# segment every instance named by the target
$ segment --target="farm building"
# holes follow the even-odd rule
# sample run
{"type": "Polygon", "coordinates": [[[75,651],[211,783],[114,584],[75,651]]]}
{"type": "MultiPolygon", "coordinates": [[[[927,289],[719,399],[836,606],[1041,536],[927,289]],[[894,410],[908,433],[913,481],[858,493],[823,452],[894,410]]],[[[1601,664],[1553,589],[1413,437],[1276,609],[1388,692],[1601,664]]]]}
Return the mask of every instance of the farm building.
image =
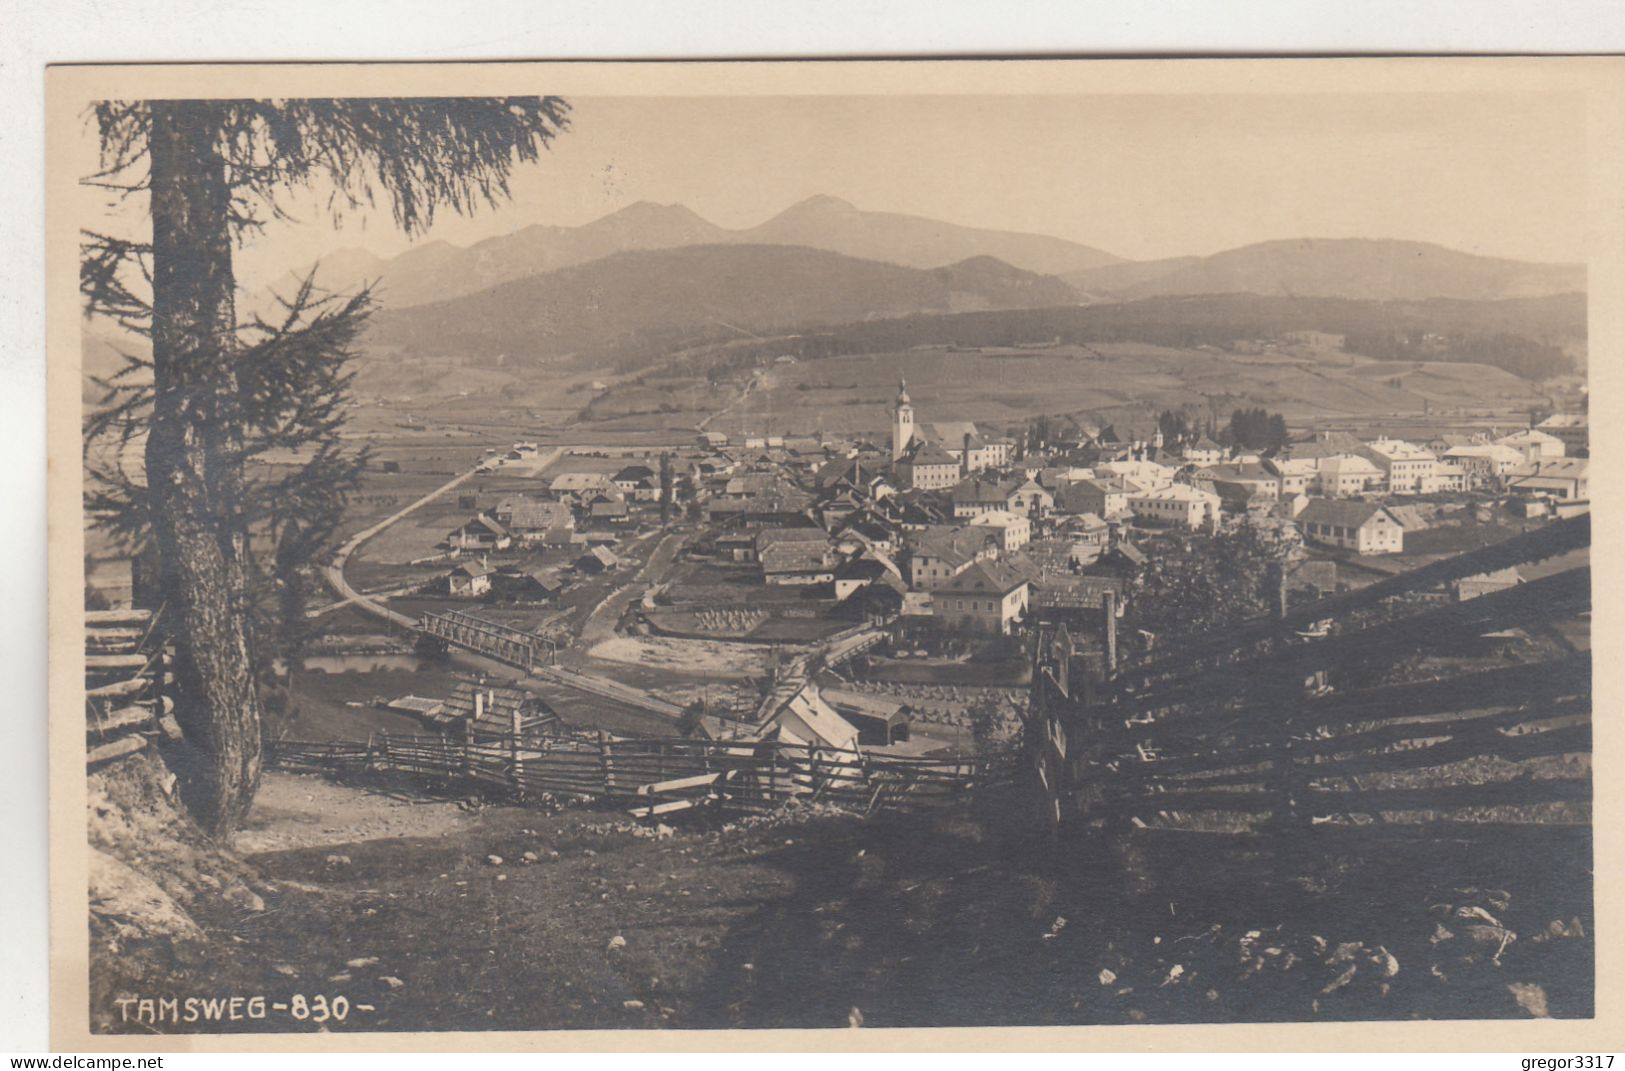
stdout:
{"type": "Polygon", "coordinates": [[[555,732],[562,727],[562,721],[543,699],[513,686],[510,681],[460,681],[445,702],[443,713],[471,739],[511,738],[517,726],[521,738],[536,737],[555,732]]]}
{"type": "Polygon", "coordinates": [[[446,543],[453,551],[474,550],[500,550],[509,547],[512,541],[511,534],[506,527],[490,515],[481,513],[448,534],[446,543]]]}
{"type": "Polygon", "coordinates": [[[859,730],[839,714],[821,695],[817,687],[808,682],[797,690],[766,719],[759,739],[806,746],[830,747],[845,750],[856,750],[859,744],[859,730]]]}
{"type": "Polygon", "coordinates": [[[595,575],[614,568],[620,564],[620,559],[607,546],[594,546],[576,559],[572,566],[579,572],[595,575]]]}
{"type": "Polygon", "coordinates": [[[1311,500],[1297,518],[1297,523],[1307,538],[1321,543],[1352,550],[1360,554],[1402,553],[1403,548],[1404,526],[1388,509],[1376,503],[1360,501],[1338,501],[1318,497],[1311,500]]]}
{"type": "Polygon", "coordinates": [[[824,700],[841,716],[857,728],[860,742],[876,747],[909,740],[909,706],[899,700],[880,695],[842,689],[824,688],[821,693],[824,700]]]}
{"type": "Polygon", "coordinates": [[[483,562],[468,562],[459,565],[450,572],[446,578],[446,586],[449,596],[471,598],[478,597],[490,592],[492,584],[492,569],[483,562]]]}

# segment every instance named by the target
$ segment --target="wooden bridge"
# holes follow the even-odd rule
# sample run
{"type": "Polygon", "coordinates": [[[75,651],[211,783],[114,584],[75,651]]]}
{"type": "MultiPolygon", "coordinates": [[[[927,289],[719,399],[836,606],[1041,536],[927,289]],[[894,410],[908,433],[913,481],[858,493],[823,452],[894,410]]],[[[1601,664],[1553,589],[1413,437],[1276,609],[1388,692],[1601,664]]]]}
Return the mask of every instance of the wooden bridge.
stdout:
{"type": "Polygon", "coordinates": [[[466,649],[531,673],[541,666],[556,661],[556,644],[548,638],[505,625],[481,619],[460,611],[448,611],[439,613],[425,612],[414,627],[420,634],[466,649]]]}
{"type": "Polygon", "coordinates": [[[1289,611],[1283,598],[1275,614],[1219,635],[1201,637],[1138,664],[1116,668],[1109,653],[1080,647],[1063,625],[1045,625],[1039,637],[1026,741],[1029,792],[1042,825],[1059,835],[1088,830],[1292,834],[1292,843],[1350,828],[1389,836],[1403,831],[1484,835],[1515,828],[1583,828],[1591,822],[1591,654],[1559,628],[1590,612],[1590,567],[1561,567],[1590,543],[1590,518],[1582,515],[1289,611]],[[1492,593],[1440,605],[1437,589],[1483,573],[1554,559],[1536,578],[1492,593]],[[1328,618],[1338,623],[1329,636],[1304,632],[1306,624],[1328,618]]]}

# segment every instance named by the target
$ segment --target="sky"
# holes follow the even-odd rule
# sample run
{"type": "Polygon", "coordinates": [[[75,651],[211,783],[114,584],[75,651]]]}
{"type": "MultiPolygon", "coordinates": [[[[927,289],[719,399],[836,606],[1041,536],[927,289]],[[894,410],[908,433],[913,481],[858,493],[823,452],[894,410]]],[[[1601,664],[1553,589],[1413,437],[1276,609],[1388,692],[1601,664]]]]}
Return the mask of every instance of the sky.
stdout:
{"type": "MultiPolygon", "coordinates": [[[[1262,240],[1299,237],[1372,237],[1430,241],[1473,253],[1548,261],[1585,259],[1585,118],[1580,98],[1559,95],[1365,94],[586,98],[573,100],[573,125],[538,163],[515,171],[512,203],[468,217],[445,217],[422,240],[465,244],[534,224],[580,225],[636,202],[680,203],[725,228],[747,228],[814,194],[832,194],[867,210],[904,212],[969,225],[1056,235],[1132,259],[1210,253],[1262,240]]],[[[310,195],[287,202],[300,223],[276,223],[239,258],[239,277],[271,277],[335,248],[358,247],[389,257],[410,248],[383,211],[348,216],[338,233],[310,195]]]]}

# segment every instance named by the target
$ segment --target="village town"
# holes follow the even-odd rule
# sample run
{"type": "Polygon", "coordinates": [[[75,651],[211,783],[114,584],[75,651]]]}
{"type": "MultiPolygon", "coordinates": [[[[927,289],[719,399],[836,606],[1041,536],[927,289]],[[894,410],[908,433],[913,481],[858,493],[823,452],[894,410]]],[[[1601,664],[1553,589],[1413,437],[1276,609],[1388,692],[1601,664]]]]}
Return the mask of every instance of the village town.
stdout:
{"type": "MultiPolygon", "coordinates": [[[[1438,425],[1424,441],[1312,428],[1264,450],[1229,441],[1228,429],[1164,434],[1165,421],[1127,427],[1068,420],[1008,431],[929,419],[901,382],[889,412],[876,412],[872,437],[698,433],[690,441],[652,446],[543,446],[526,441],[487,450],[434,512],[461,511],[454,527],[400,523],[396,532],[373,531],[338,570],[343,597],[315,612],[361,609],[394,629],[337,629],[320,643],[311,665],[366,666],[354,649],[447,652],[402,693],[356,697],[356,685],[323,694],[319,674],[300,735],[364,739],[381,726],[446,733],[508,732],[510,708],[523,705],[526,733],[679,733],[919,755],[971,752],[976,717],[1018,721],[1031,671],[1029,640],[1037,621],[1067,621],[1087,643],[1106,644],[1103,602],[1122,618],[1148,565],[1173,544],[1251,528],[1288,540],[1287,598],[1301,602],[1352,589],[1590,508],[1585,413],[1536,413],[1525,423],[1438,425]],[[518,640],[525,655],[503,657],[501,643],[518,640]]],[[[1527,580],[1511,567],[1451,583],[1444,596],[1459,601],[1527,580]]]]}
{"type": "MultiPolygon", "coordinates": [[[[691,190],[613,192],[608,214],[581,223],[524,223],[549,200],[535,191],[484,239],[351,247],[335,230],[291,251],[261,246],[231,284],[245,348],[219,356],[218,406],[242,426],[176,430],[189,351],[129,348],[131,245],[86,252],[85,285],[111,313],[84,331],[84,669],[95,1031],[203,1030],[220,1024],[161,1021],[169,994],[204,986],[341,1002],[353,1028],[382,1030],[1228,1022],[1593,1015],[1590,422],[1586,266],[1567,255],[1485,256],[1482,220],[1445,239],[1279,236],[1280,224],[1221,236],[1206,215],[1177,228],[1164,255],[1126,258],[1054,233],[975,226],[809,192],[749,154],[691,190]],[[761,203],[722,212],[742,176],[763,176],[761,203]]],[[[668,106],[588,101],[607,132],[585,149],[596,168],[639,140],[613,134],[668,106]]],[[[854,113],[778,102],[750,120],[765,131],[793,112],[844,145],[854,113]]],[[[505,125],[516,113],[501,100],[475,110],[505,125]]],[[[1504,114],[1482,118],[1498,153],[1504,114]]],[[[1054,130],[1102,121],[1080,111],[1054,130]]]]}

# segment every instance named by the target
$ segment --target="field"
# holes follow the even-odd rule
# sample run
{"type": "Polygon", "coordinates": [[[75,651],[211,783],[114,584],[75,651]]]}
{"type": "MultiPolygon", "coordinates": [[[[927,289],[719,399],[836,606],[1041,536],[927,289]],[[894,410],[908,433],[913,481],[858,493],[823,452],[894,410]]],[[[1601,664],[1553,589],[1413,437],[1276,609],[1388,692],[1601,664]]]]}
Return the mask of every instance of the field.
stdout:
{"type": "Polygon", "coordinates": [[[731,435],[753,432],[875,433],[886,427],[899,376],[905,377],[920,422],[971,420],[1003,428],[1036,415],[1216,405],[1224,416],[1234,407],[1264,406],[1294,422],[1423,412],[1514,411],[1534,398],[1533,386],[1499,369],[1469,364],[1397,364],[1346,354],[1316,339],[1257,354],[1229,353],[1211,349],[1176,349],[1136,343],[1109,343],[1041,349],[983,349],[967,353],[941,348],[823,358],[769,368],[745,402],[708,426],[731,435]]]}

